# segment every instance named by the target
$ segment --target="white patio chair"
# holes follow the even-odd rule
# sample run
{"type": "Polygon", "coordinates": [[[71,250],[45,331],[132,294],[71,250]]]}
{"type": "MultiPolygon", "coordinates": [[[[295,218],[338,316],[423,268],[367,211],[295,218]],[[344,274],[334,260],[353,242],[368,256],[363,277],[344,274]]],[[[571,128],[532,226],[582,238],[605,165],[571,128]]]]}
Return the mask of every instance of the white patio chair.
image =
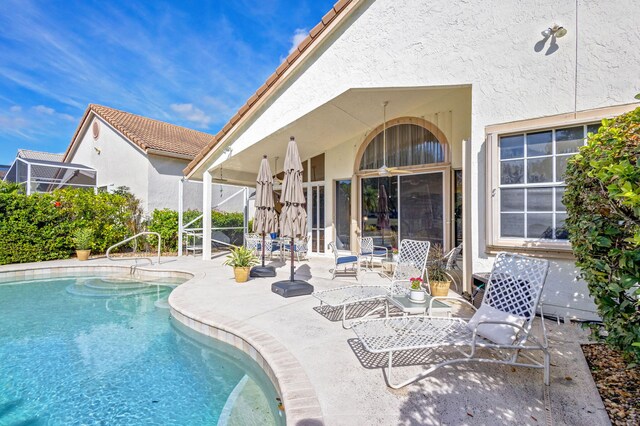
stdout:
{"type": "MultiPolygon", "coordinates": [[[[386,300],[387,295],[396,294],[404,294],[408,292],[408,279],[414,277],[425,277],[426,266],[430,244],[428,241],[406,240],[401,241],[398,257],[398,261],[391,277],[381,272],[367,271],[360,277],[363,283],[367,274],[376,274],[386,279],[389,283],[368,285],[362,284],[345,286],[333,289],[315,292],[311,295],[320,300],[321,305],[327,305],[334,308],[342,308],[342,326],[346,329],[351,328],[346,322],[346,310],[349,305],[376,300],[386,300]]],[[[386,303],[368,312],[365,317],[383,308],[389,309],[386,303]]]]}
{"type": "Polygon", "coordinates": [[[260,241],[261,243],[261,239],[257,234],[247,233],[245,234],[244,235],[244,244],[247,249],[252,250],[254,254],[258,255],[258,245],[260,241]]]}
{"type": "Polygon", "coordinates": [[[361,261],[363,261],[370,266],[368,267],[372,269],[374,260],[379,261],[382,265],[382,261],[388,257],[388,251],[386,247],[378,246],[374,246],[373,239],[372,237],[361,237],[359,240],[360,251],[359,256],[361,261]]]}
{"type": "MultiPolygon", "coordinates": [[[[296,238],[294,242],[294,252],[298,262],[307,258],[308,250],[308,241],[307,236],[303,238],[299,239],[296,238]]],[[[282,256],[287,259],[291,252],[291,245],[290,240],[285,240],[281,245],[282,256]]]]}
{"type": "Polygon", "coordinates": [[[329,243],[329,247],[334,254],[335,264],[334,262],[334,267],[332,270],[332,280],[335,278],[339,267],[344,267],[343,272],[346,274],[348,271],[347,267],[350,266],[349,271],[355,274],[356,280],[360,271],[359,264],[359,260],[358,256],[350,254],[348,255],[340,255],[338,251],[334,242],[329,243]]]}
{"type": "MultiPolygon", "coordinates": [[[[373,353],[388,353],[388,366],[385,376],[388,386],[398,389],[425,377],[440,367],[457,363],[474,361],[504,364],[544,369],[544,384],[549,385],[550,358],[540,298],[550,265],[547,260],[530,258],[513,254],[499,253],[496,258],[481,306],[470,320],[466,321],[460,318],[448,318],[421,316],[381,319],[371,319],[354,322],[353,329],[365,349],[373,353]],[[397,384],[392,382],[393,352],[448,347],[456,349],[463,356],[435,364],[419,375],[397,384]],[[540,310],[542,335],[540,340],[530,333],[538,306],[540,310]],[[537,360],[524,351],[541,351],[544,361],[537,360]],[[486,348],[490,351],[476,351],[486,348]]],[[[454,299],[476,310],[467,300],[457,297],[435,297],[430,301],[454,299]]]]}

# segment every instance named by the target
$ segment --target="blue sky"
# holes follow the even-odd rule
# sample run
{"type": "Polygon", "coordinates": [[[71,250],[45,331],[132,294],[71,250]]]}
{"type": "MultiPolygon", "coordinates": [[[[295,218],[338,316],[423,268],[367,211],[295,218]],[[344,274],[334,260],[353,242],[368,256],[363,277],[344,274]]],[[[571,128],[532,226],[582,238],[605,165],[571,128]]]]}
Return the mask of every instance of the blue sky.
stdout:
{"type": "Polygon", "coordinates": [[[214,134],[265,80],[288,54],[293,45],[300,41],[331,7],[336,0],[281,0],[143,1],[60,1],[0,0],[0,164],[10,164],[19,148],[53,152],[64,152],[88,104],[96,103],[214,134]]]}

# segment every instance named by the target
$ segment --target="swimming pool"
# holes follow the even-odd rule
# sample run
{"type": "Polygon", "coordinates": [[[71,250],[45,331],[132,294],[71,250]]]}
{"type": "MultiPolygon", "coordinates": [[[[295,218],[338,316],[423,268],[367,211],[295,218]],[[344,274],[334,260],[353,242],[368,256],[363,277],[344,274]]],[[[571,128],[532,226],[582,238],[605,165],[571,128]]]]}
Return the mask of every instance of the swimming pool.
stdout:
{"type": "Polygon", "coordinates": [[[139,280],[126,276],[107,275],[101,276],[52,277],[38,280],[0,283],[0,424],[167,424],[186,425],[213,424],[264,425],[285,423],[277,407],[275,390],[258,365],[236,348],[197,333],[171,319],[166,301],[173,287],[183,280],[167,279],[139,280]]]}

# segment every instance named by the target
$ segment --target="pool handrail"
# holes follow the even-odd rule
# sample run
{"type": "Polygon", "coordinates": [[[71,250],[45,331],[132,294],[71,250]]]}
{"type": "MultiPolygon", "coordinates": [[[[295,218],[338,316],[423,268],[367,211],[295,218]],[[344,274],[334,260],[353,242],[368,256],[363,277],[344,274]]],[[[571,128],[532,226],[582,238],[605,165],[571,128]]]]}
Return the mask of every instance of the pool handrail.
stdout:
{"type": "Polygon", "coordinates": [[[156,235],[158,238],[158,244],[157,263],[160,264],[161,250],[161,235],[156,232],[145,231],[137,234],[133,236],[119,242],[111,246],[107,249],[106,254],[107,259],[113,261],[135,259],[143,259],[148,260],[152,265],[153,263],[152,258],[148,257],[118,258],[110,258],[110,252],[112,249],[129,242],[143,235],[156,235]]]}

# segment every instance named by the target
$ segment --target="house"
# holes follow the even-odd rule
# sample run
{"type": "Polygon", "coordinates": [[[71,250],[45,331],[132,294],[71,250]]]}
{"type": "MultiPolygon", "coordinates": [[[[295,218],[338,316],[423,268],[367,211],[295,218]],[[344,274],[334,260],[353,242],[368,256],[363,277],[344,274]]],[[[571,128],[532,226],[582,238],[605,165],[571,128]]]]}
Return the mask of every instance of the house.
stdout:
{"type": "MultiPolygon", "coordinates": [[[[209,134],[126,112],[100,105],[90,104],[85,112],[66,152],[61,156],[63,162],[84,164],[97,172],[97,190],[113,190],[124,185],[142,201],[145,212],[149,214],[155,209],[169,208],[177,211],[182,198],[184,209],[202,209],[202,191],[201,184],[192,182],[181,183],[183,169],[212,138],[209,134]]],[[[212,206],[224,211],[243,211],[245,201],[242,192],[236,187],[217,183],[211,190],[212,196],[212,206]],[[227,198],[232,198],[221,204],[227,198]]]]}
{"type": "Polygon", "coordinates": [[[548,258],[552,264],[544,296],[545,312],[562,317],[595,318],[595,307],[577,271],[563,224],[566,214],[562,201],[564,171],[568,160],[584,142],[587,132],[597,130],[600,120],[637,108],[640,50],[639,3],[627,0],[604,4],[593,1],[565,2],[543,0],[536,2],[421,0],[342,0],[337,2],[301,43],[183,171],[189,179],[203,179],[205,193],[220,167],[233,182],[251,185],[263,154],[283,156],[290,134],[296,138],[304,164],[311,252],[326,252],[328,242],[339,240],[343,247],[355,248],[359,235],[373,236],[378,244],[393,247],[403,238],[426,239],[447,248],[463,243],[464,290],[471,291],[472,273],[489,270],[496,252],[509,251],[548,258]]]}
{"type": "Polygon", "coordinates": [[[96,183],[96,172],[88,166],[63,162],[63,154],[57,154],[23,149],[19,149],[15,159],[2,176],[3,180],[20,184],[24,187],[26,194],[38,192],[49,192],[55,189],[66,187],[73,187],[95,189],[96,183]]]}

